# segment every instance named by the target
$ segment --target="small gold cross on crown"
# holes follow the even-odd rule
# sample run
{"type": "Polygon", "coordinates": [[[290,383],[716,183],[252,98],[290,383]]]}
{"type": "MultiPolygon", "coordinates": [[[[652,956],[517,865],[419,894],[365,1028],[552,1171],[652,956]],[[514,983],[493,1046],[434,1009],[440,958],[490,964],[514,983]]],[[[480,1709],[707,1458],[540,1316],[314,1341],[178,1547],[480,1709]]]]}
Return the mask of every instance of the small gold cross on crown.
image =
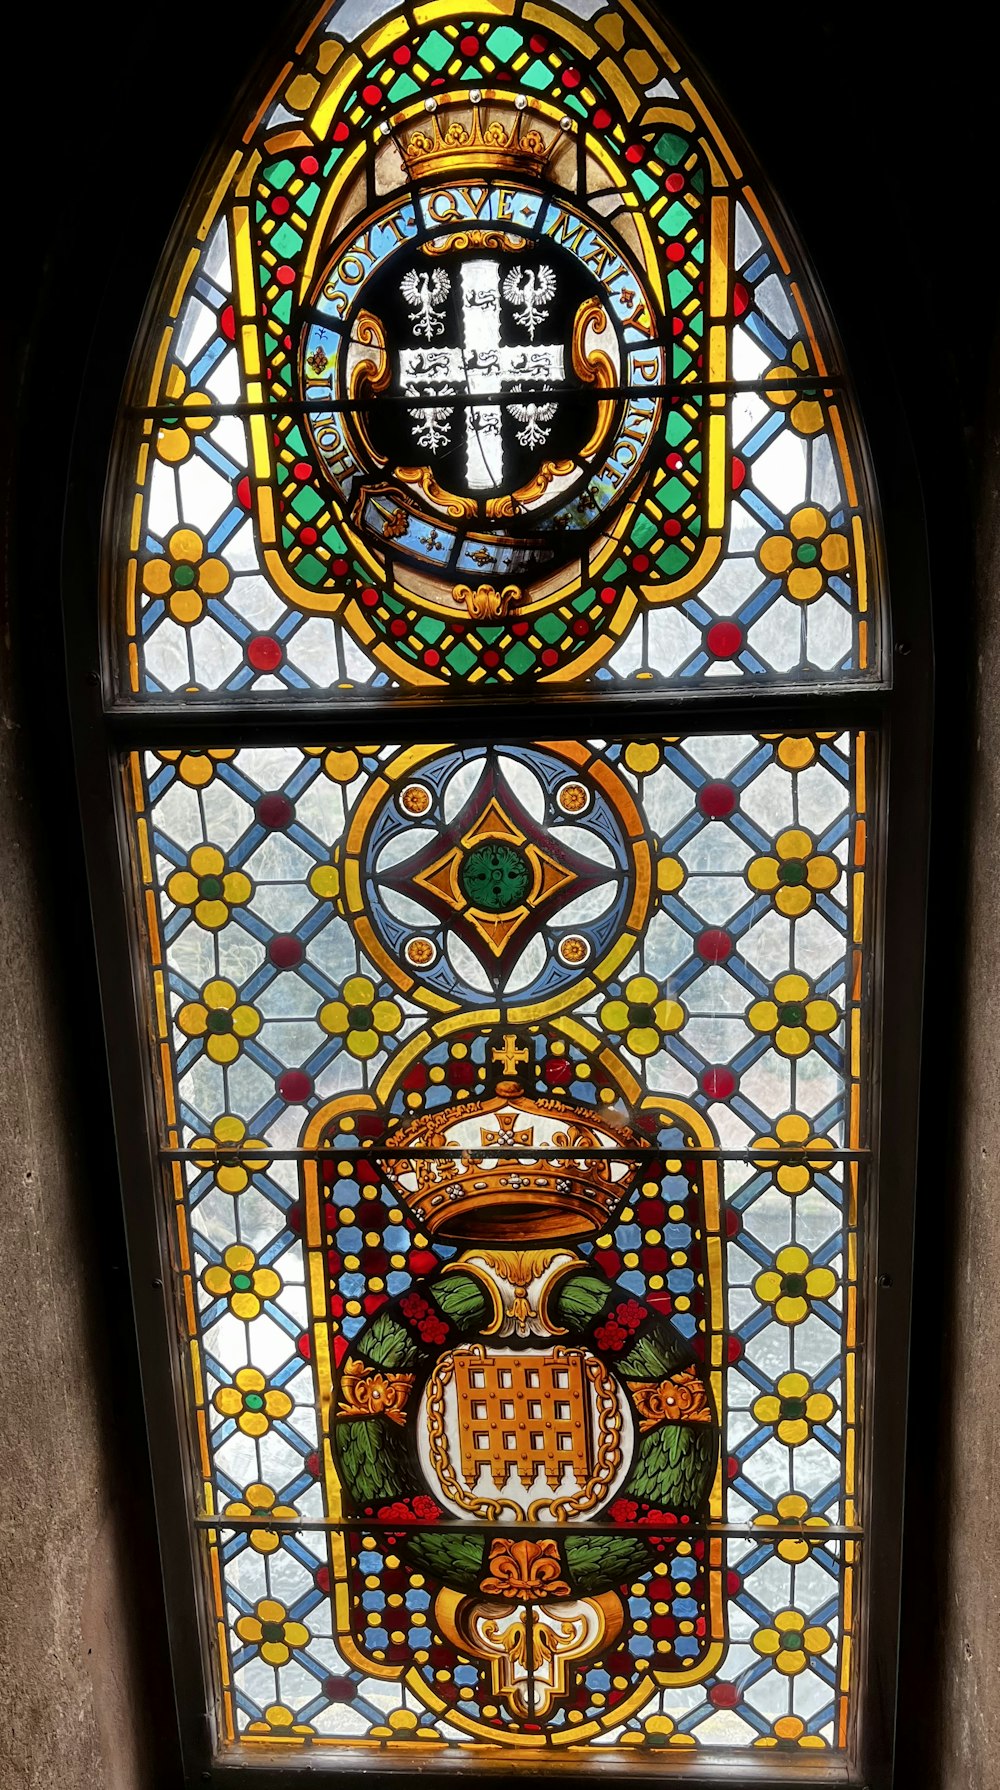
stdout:
{"type": "Polygon", "coordinates": [[[527,1048],[519,1045],[515,1033],[503,1034],[501,1045],[492,1049],[491,1060],[501,1068],[506,1076],[516,1076],[519,1065],[529,1061],[529,1052],[527,1048]]]}

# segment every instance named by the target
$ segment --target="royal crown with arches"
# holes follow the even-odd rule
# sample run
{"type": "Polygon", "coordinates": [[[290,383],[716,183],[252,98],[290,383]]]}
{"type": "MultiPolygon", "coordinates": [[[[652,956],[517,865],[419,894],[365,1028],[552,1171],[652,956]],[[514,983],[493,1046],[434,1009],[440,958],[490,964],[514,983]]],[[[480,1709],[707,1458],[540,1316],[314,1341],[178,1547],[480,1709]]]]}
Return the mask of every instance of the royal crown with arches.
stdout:
{"type": "Polygon", "coordinates": [[[513,121],[488,112],[479,93],[473,91],[471,115],[441,114],[432,100],[427,102],[426,119],[399,144],[409,173],[415,179],[427,179],[439,174],[471,173],[478,163],[488,165],[492,172],[506,172],[539,178],[558,143],[558,133],[547,139],[534,121],[529,121],[521,108],[514,112],[513,121]]]}
{"type": "Polygon", "coordinates": [[[620,1118],[570,1103],[525,1095],[515,1083],[500,1084],[495,1094],[483,1100],[452,1106],[405,1122],[390,1134],[394,1155],[383,1162],[383,1170],[401,1199],[430,1234],[456,1238],[513,1241],[581,1237],[602,1230],[631,1187],[644,1146],[620,1118]]]}

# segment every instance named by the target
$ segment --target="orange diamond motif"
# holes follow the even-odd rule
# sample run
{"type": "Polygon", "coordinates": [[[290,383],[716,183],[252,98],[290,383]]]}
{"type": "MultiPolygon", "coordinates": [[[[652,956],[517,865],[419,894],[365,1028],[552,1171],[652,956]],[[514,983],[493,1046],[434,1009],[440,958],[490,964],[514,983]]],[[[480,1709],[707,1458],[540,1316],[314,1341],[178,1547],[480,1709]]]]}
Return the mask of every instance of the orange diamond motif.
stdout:
{"type": "Polygon", "coordinates": [[[530,937],[572,899],[604,880],[611,873],[544,832],[524,807],[492,760],[488,760],[480,779],[459,815],[438,838],[380,877],[380,882],[421,903],[452,927],[475,954],[495,983],[502,983],[530,937]]]}

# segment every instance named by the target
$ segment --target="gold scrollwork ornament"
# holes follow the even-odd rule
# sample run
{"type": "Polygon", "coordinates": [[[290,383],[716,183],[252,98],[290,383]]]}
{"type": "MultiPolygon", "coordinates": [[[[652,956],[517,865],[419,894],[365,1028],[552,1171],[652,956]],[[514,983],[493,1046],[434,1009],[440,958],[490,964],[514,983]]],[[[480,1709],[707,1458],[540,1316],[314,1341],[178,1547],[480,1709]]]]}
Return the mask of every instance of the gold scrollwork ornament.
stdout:
{"type": "Polygon", "coordinates": [[[529,1614],[528,1604],[464,1595],[444,1588],[435,1600],[434,1615],[444,1635],[462,1650],[489,1663],[493,1695],[506,1701],[516,1717],[542,1719],[568,1692],[570,1667],[612,1647],[622,1630],[625,1615],[621,1601],[614,1592],[583,1599],[555,1599],[529,1614]]]}
{"type": "Polygon", "coordinates": [[[466,584],[455,585],[453,593],[456,601],[464,604],[471,618],[480,621],[494,620],[506,616],[515,609],[521,594],[518,585],[510,584],[499,589],[484,583],[474,588],[466,584]]]}
{"type": "Polygon", "coordinates": [[[413,1373],[385,1373],[350,1359],[345,1365],[339,1388],[338,1418],[372,1418],[384,1416],[400,1427],[405,1426],[407,1405],[414,1381],[413,1373]]]}

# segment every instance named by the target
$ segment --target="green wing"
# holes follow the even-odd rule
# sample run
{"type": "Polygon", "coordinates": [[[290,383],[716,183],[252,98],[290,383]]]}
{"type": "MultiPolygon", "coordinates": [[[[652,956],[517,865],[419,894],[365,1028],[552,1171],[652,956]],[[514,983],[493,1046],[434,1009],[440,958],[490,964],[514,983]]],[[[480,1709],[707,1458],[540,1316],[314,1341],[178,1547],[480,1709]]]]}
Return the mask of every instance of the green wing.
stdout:
{"type": "Polygon", "coordinates": [[[409,1368],[417,1354],[416,1345],[402,1322],[389,1310],[383,1310],[356,1341],[355,1347],[371,1364],[389,1371],[402,1371],[409,1368]]]}
{"type": "Polygon", "coordinates": [[[446,1273],[429,1289],[430,1295],[444,1315],[462,1332],[481,1330],[491,1313],[491,1305],[480,1284],[474,1276],[460,1272],[446,1273]]]}
{"type": "Polygon", "coordinates": [[[688,1344],[670,1325],[659,1323],[649,1329],[618,1362],[618,1370],[626,1379],[659,1380],[692,1361],[688,1344]]]}
{"type": "Polygon", "coordinates": [[[591,1271],[568,1275],[558,1286],[556,1305],[559,1319],[567,1328],[576,1331],[584,1328],[602,1313],[613,1292],[612,1284],[603,1277],[591,1271]]]}
{"type": "Polygon", "coordinates": [[[418,1564],[449,1583],[473,1589],[478,1586],[481,1575],[486,1544],[484,1538],[471,1531],[463,1534],[451,1531],[438,1533],[426,1529],[406,1537],[406,1551],[418,1564]]]}
{"type": "Polygon", "coordinates": [[[575,1587],[584,1594],[619,1584],[647,1566],[650,1553],[649,1544],[638,1536],[616,1536],[583,1532],[563,1537],[563,1547],[567,1564],[575,1587]]]}
{"type": "Polygon", "coordinates": [[[621,1496],[644,1500],[658,1509],[690,1513],[701,1504],[710,1480],[715,1455],[715,1435],[712,1425],[665,1423],[643,1436],[632,1474],[622,1490],[621,1496]]]}
{"type": "Polygon", "coordinates": [[[353,1500],[359,1505],[380,1505],[411,1494],[422,1488],[412,1480],[405,1432],[397,1426],[379,1419],[350,1418],[339,1421],[335,1426],[334,1435],[342,1476],[353,1500]]]}

